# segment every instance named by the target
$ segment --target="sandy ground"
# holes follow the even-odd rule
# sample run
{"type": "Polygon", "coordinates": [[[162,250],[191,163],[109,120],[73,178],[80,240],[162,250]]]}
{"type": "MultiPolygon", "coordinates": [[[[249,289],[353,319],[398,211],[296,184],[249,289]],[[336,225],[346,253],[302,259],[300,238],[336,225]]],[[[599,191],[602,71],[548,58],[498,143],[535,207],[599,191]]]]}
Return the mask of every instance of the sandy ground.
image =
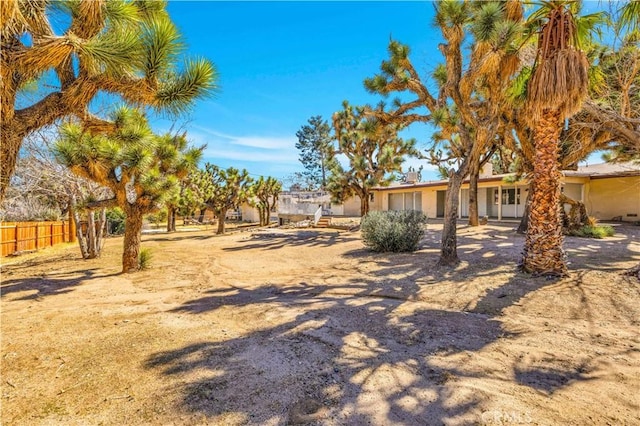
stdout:
{"type": "Polygon", "coordinates": [[[514,234],[512,224],[459,229],[459,254],[463,262],[453,270],[436,268],[441,224],[430,224],[421,249],[414,254],[375,254],[364,249],[358,231],[275,229],[215,236],[209,231],[145,235],[143,246],[154,250],[152,269],[129,275],[120,275],[121,238],[108,240],[102,259],[82,261],[76,246],[68,245],[2,261],[1,421],[5,425],[102,424],[109,425],[166,424],[470,425],[475,424],[598,425],[640,425],[640,281],[619,274],[640,261],[640,227],[618,227],[616,236],[603,240],[567,238],[566,245],[572,276],[555,282],[515,272],[524,237],[514,234]]]}

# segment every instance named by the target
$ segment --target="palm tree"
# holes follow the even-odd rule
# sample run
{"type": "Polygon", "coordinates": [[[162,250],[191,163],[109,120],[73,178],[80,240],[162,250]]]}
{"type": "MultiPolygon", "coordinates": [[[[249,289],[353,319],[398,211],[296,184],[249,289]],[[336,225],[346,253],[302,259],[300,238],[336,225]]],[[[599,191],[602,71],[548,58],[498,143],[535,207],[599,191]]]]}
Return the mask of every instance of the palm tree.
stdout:
{"type": "Polygon", "coordinates": [[[630,0],[629,2],[624,4],[620,6],[618,12],[620,13],[619,22],[623,27],[628,27],[632,30],[636,30],[640,28],[640,0],[630,0]]]}
{"type": "Polygon", "coordinates": [[[528,227],[522,261],[522,269],[529,273],[562,276],[567,274],[567,268],[562,247],[563,239],[559,199],[560,201],[559,139],[564,120],[578,112],[587,93],[589,80],[588,73],[589,64],[586,55],[576,47],[576,27],[571,2],[560,0],[545,1],[545,6],[532,18],[541,20],[542,24],[539,31],[535,65],[527,89],[527,110],[533,132],[535,156],[530,197],[528,227]]]}
{"type": "Polygon", "coordinates": [[[94,181],[110,189],[115,194],[113,198],[93,203],[93,206],[112,206],[117,204],[126,214],[123,259],[122,257],[123,272],[132,272],[139,269],[139,257],[143,216],[160,208],[165,201],[179,190],[179,182],[199,160],[201,156],[201,149],[191,148],[187,145],[186,135],[156,135],[152,133],[147,121],[140,111],[122,106],[111,115],[111,119],[117,124],[116,131],[108,135],[90,135],[77,123],[67,123],[60,128],[61,138],[54,147],[54,153],[59,161],[68,167],[76,174],[94,181]]]}
{"type": "Polygon", "coordinates": [[[0,179],[0,201],[3,199],[23,140],[33,131],[54,124],[64,117],[74,116],[83,121],[89,130],[100,131],[113,128],[113,124],[101,120],[89,113],[88,106],[100,92],[119,96],[132,105],[149,106],[159,111],[179,113],[189,108],[193,101],[214,89],[217,78],[213,64],[205,59],[188,59],[180,69],[176,64],[183,46],[179,33],[165,10],[166,2],[145,0],[140,1],[122,0],[35,1],[1,0],[0,5],[0,39],[2,54],[0,58],[0,163],[2,168],[0,179]],[[46,82],[47,91],[35,102],[22,106],[28,100],[20,94],[34,82],[46,82]],[[67,16],[71,24],[62,31],[50,22],[50,18],[60,21],[67,16]]]}

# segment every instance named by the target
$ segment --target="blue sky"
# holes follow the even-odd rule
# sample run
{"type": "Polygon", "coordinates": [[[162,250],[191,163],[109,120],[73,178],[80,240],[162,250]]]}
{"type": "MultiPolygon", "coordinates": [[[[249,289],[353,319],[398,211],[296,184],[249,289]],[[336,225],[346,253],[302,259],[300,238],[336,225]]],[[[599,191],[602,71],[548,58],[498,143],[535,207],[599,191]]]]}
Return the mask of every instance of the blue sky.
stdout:
{"type": "MultiPolygon", "coordinates": [[[[340,110],[344,99],[354,105],[375,104],[382,100],[380,96],[367,94],[362,81],[378,72],[381,61],[387,58],[386,48],[391,37],[410,46],[412,62],[424,78],[442,61],[437,46],[441,39],[440,31],[433,25],[434,6],[432,2],[342,1],[309,2],[169,1],[168,11],[184,37],[189,55],[204,56],[213,61],[218,69],[220,90],[212,98],[199,101],[189,117],[172,123],[157,118],[153,124],[157,131],[168,130],[172,125],[184,128],[195,145],[207,144],[204,160],[223,167],[245,168],[254,176],[272,176],[283,179],[295,172],[303,170],[295,144],[297,140],[295,134],[312,116],[319,115],[329,121],[334,112],[340,110]]],[[[419,148],[425,149],[429,145],[431,132],[427,125],[414,125],[402,135],[417,139],[419,148]]],[[[409,159],[403,167],[424,165],[423,180],[437,179],[436,169],[424,160],[409,159]]],[[[599,2],[585,2],[585,14],[604,7],[599,2]]],[[[590,157],[590,163],[601,162],[597,153],[590,157]]]]}
{"type": "MultiPolygon", "coordinates": [[[[411,46],[414,63],[423,74],[430,73],[439,60],[439,31],[433,27],[433,2],[246,2],[170,1],[168,11],[183,35],[188,46],[187,54],[207,57],[215,63],[220,75],[220,91],[212,98],[199,101],[190,116],[175,123],[185,129],[195,145],[206,143],[205,160],[223,167],[245,168],[254,175],[268,175],[283,179],[294,172],[303,170],[294,145],[297,140],[295,134],[311,116],[320,115],[329,121],[332,113],[341,109],[342,101],[346,100],[355,105],[380,102],[381,97],[366,93],[362,81],[378,71],[381,61],[387,58],[386,47],[391,37],[411,46]]],[[[410,129],[407,135],[416,138],[423,148],[429,142],[430,132],[424,127],[410,129]]],[[[160,130],[169,128],[170,123],[159,119],[153,124],[160,130]]],[[[415,161],[406,164],[421,164],[415,161]]]]}

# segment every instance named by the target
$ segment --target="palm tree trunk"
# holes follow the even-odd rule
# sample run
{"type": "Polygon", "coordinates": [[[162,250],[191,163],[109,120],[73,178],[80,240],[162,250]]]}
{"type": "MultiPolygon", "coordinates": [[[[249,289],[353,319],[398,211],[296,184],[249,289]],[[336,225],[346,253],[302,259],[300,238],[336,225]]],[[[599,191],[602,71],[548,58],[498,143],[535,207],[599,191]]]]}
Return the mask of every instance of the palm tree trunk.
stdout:
{"type": "Polygon", "coordinates": [[[558,138],[561,130],[561,117],[558,111],[546,109],[542,114],[534,130],[535,156],[533,179],[528,225],[523,254],[522,269],[527,272],[540,275],[566,276],[567,272],[563,249],[563,239],[560,209],[560,175],[558,158],[559,154],[558,138]]]}
{"type": "Polygon", "coordinates": [[[122,260],[123,266],[123,273],[133,272],[139,270],[139,256],[141,241],[141,234],[143,223],[143,212],[133,207],[127,209],[126,214],[125,224],[124,247],[122,260]]]}
{"type": "Polygon", "coordinates": [[[443,228],[441,250],[438,266],[452,266],[458,264],[460,261],[457,255],[457,234],[456,229],[457,223],[459,196],[460,188],[464,177],[458,173],[450,173],[448,185],[445,197],[445,207],[443,228]]]}

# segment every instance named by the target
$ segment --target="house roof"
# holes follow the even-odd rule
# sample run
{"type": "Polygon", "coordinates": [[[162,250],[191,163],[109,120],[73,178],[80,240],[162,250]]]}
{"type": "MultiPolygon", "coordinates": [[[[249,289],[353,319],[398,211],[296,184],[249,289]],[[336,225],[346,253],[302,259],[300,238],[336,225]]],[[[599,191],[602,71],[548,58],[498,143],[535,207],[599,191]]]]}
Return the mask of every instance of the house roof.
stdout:
{"type": "MultiPolygon", "coordinates": [[[[631,176],[640,176],[640,163],[632,162],[624,162],[620,163],[606,163],[583,166],[579,166],[577,170],[566,170],[562,172],[564,176],[571,177],[590,177],[595,179],[599,178],[631,176]]],[[[447,185],[448,180],[435,180],[430,181],[411,183],[395,182],[388,186],[384,187],[375,187],[376,190],[391,190],[405,188],[419,188],[440,186],[447,185]]],[[[508,177],[513,177],[515,174],[497,174],[491,176],[479,178],[479,182],[499,182],[508,177]]],[[[468,182],[467,178],[464,182],[468,182]]]]}
{"type": "Polygon", "coordinates": [[[633,176],[640,175],[640,163],[636,162],[623,162],[619,163],[605,163],[582,166],[579,166],[576,171],[564,171],[564,176],[589,177],[595,178],[602,177],[627,176],[633,176]]]}

